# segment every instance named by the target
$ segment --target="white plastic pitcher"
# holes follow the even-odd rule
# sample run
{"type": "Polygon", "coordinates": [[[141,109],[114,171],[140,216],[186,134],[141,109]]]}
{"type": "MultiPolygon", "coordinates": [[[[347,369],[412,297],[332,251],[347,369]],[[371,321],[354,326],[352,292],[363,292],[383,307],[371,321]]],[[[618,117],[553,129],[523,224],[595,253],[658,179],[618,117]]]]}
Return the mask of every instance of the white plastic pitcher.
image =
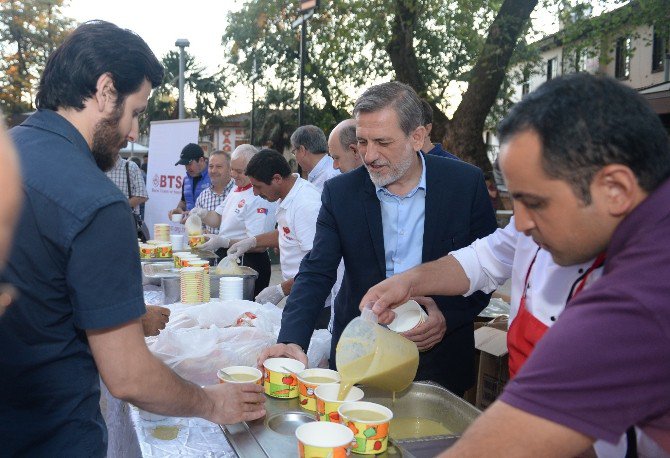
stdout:
{"type": "Polygon", "coordinates": [[[377,317],[370,308],[366,307],[359,317],[353,319],[345,328],[336,347],[336,363],[338,371],[342,378],[342,384],[349,383],[359,383],[391,391],[401,391],[411,384],[418,368],[419,354],[416,344],[402,336],[379,325],[377,321],[377,317]]]}

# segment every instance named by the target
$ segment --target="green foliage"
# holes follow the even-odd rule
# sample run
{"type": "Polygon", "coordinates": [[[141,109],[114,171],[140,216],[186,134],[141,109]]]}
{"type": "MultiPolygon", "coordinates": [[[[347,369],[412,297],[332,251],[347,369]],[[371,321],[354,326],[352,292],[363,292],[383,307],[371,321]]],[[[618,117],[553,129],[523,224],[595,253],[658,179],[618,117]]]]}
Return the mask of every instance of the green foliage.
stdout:
{"type": "MultiPolygon", "coordinates": [[[[184,61],[184,70],[185,113],[188,117],[196,117],[200,119],[200,125],[204,127],[209,121],[221,115],[228,102],[230,81],[234,78],[222,71],[209,75],[205,74],[204,66],[197,62],[193,56],[185,52],[184,61]],[[195,105],[187,106],[193,100],[195,105]]],[[[173,119],[178,119],[179,75],[179,51],[169,51],[162,59],[162,63],[165,68],[163,83],[154,90],[148,102],[147,109],[141,120],[140,127],[141,132],[145,134],[148,129],[150,121],[173,119]]]]}
{"type": "Polygon", "coordinates": [[[63,0],[3,0],[0,4],[0,109],[9,115],[33,110],[33,101],[40,75],[49,55],[62,41],[73,26],[72,20],[62,15],[63,0]]]}

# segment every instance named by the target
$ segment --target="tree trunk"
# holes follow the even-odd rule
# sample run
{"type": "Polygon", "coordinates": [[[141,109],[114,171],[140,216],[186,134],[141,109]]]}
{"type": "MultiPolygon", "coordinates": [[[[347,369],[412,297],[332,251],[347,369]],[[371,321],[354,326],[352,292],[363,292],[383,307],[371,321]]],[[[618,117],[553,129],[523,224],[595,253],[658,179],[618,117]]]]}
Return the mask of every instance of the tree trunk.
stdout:
{"type": "Polygon", "coordinates": [[[428,99],[426,85],[418,70],[418,64],[414,46],[415,29],[419,14],[418,10],[420,2],[416,0],[395,0],[394,19],[391,28],[391,38],[386,48],[396,75],[396,79],[414,88],[419,96],[428,100],[433,110],[433,129],[431,135],[432,140],[438,142],[444,137],[449,120],[446,116],[433,101],[428,99]]]}
{"type": "Polygon", "coordinates": [[[444,141],[445,148],[467,161],[487,171],[492,169],[486,153],[486,146],[482,138],[486,118],[495,101],[506,73],[507,67],[518,40],[523,31],[532,11],[539,0],[505,0],[489,30],[484,47],[472,71],[467,90],[450,123],[448,135],[444,141]]]}

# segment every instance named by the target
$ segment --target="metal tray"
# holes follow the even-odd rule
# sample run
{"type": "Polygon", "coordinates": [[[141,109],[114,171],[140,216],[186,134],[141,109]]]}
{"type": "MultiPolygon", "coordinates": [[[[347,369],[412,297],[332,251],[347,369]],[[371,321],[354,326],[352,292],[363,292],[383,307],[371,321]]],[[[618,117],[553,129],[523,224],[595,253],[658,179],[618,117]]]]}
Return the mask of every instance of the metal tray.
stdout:
{"type": "MultiPolygon", "coordinates": [[[[389,407],[396,417],[421,417],[439,421],[456,434],[452,436],[436,436],[425,438],[396,441],[391,438],[387,452],[375,456],[382,458],[416,458],[431,457],[451,445],[466,428],[481,413],[475,407],[438,385],[428,382],[415,382],[406,390],[397,394],[394,403],[390,393],[368,387],[361,387],[365,393],[364,400],[378,403],[389,407]]],[[[297,441],[293,433],[299,425],[311,420],[315,420],[315,416],[306,410],[300,408],[298,399],[285,400],[266,397],[266,415],[263,419],[220,427],[223,433],[239,457],[243,458],[268,457],[276,458],[295,457],[297,453],[297,441]]]]}

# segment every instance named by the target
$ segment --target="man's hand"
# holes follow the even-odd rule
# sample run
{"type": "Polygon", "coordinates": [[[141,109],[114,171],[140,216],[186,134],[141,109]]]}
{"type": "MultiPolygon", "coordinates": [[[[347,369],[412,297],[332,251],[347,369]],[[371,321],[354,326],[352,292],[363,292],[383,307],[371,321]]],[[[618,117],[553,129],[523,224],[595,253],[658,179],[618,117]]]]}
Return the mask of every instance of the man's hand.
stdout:
{"type": "Polygon", "coordinates": [[[145,337],[158,335],[161,330],[165,328],[170,316],[170,310],[164,307],[156,306],[146,306],[147,312],[141,317],[141,321],[145,337]]]}
{"type": "Polygon", "coordinates": [[[286,357],[298,360],[307,366],[308,362],[307,356],[299,345],[292,343],[287,344],[276,344],[263,350],[260,354],[257,361],[257,365],[262,370],[264,361],[269,358],[280,357],[286,357]]]}
{"type": "Polygon", "coordinates": [[[232,424],[244,421],[250,421],[263,417],[266,412],[264,407],[265,397],[263,393],[263,387],[252,383],[223,383],[225,384],[213,385],[204,387],[205,393],[214,405],[211,414],[207,416],[207,419],[218,424],[232,424]]]}
{"type": "Polygon", "coordinates": [[[277,305],[285,296],[281,284],[277,284],[265,288],[256,296],[255,301],[260,304],[271,303],[277,305]]]}
{"type": "Polygon", "coordinates": [[[408,301],[411,295],[411,283],[406,275],[400,274],[389,278],[381,282],[369,289],[362,299],[359,306],[361,311],[368,304],[373,304],[372,311],[378,315],[378,320],[380,324],[389,324],[395,317],[395,313],[390,309],[408,301]]]}
{"type": "Polygon", "coordinates": [[[248,237],[250,238],[243,239],[231,245],[228,250],[227,255],[231,257],[240,257],[250,250],[256,247],[257,243],[256,237],[248,237]]]}
{"type": "Polygon", "coordinates": [[[201,250],[210,251],[215,251],[220,248],[228,248],[230,245],[230,239],[226,237],[221,236],[212,234],[205,234],[204,236],[207,240],[200,248],[201,250]]]}
{"type": "Polygon", "coordinates": [[[445,318],[433,299],[429,297],[413,297],[414,300],[425,307],[429,318],[423,323],[408,331],[400,334],[417,344],[418,351],[424,351],[429,350],[442,340],[446,332],[447,327],[445,318]]]}

